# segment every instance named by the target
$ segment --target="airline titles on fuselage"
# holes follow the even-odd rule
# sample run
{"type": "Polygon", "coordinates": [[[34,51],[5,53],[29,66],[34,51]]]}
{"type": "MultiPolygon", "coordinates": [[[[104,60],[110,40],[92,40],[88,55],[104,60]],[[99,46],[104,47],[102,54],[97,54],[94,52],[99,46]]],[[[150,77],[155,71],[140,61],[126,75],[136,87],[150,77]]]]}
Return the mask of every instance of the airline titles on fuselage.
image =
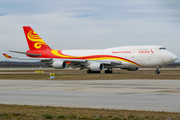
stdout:
{"type": "MultiPolygon", "coordinates": [[[[152,50],[142,50],[138,51],[138,54],[151,54],[149,53],[153,54],[155,52],[152,50]]],[[[133,53],[130,51],[112,51],[113,54],[124,53],[133,53]]]]}

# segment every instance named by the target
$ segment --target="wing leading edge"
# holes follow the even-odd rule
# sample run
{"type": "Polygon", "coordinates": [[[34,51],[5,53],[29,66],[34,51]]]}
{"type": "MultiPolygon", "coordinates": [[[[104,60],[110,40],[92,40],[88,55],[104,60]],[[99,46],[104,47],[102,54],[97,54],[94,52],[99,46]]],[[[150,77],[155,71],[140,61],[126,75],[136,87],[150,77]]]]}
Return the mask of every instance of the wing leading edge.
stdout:
{"type": "MultiPolygon", "coordinates": [[[[83,66],[85,67],[86,64],[87,66],[90,61],[90,63],[92,62],[96,62],[106,65],[122,65],[122,62],[120,61],[107,61],[91,60],[75,59],[65,59],[57,58],[59,59],[55,58],[57,59],[47,58],[35,58],[19,57],[13,57],[5,53],[2,54],[7,58],[22,60],[40,60],[42,62],[46,61],[47,62],[55,61],[59,60],[67,62],[72,66],[83,66]]],[[[35,54],[23,52],[15,51],[10,51],[13,52],[23,54],[33,55],[37,56],[41,54],[35,54]]],[[[76,68],[78,67],[74,67],[76,68]]]]}

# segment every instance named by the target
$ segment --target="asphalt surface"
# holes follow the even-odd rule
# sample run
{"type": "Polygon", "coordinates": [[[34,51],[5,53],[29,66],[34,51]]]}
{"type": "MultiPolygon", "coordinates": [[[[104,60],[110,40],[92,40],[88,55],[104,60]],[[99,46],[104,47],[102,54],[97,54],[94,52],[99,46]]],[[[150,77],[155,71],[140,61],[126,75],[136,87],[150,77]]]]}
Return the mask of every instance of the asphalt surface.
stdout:
{"type": "MultiPolygon", "coordinates": [[[[49,71],[54,72],[58,74],[87,74],[87,70],[70,69],[66,68],[67,69],[62,69],[46,68],[0,68],[0,75],[3,74],[3,75],[6,74],[38,74],[34,72],[37,71],[44,71],[43,75],[44,74],[49,74],[49,71]]],[[[156,68],[139,68],[139,71],[143,70],[147,70],[151,71],[150,73],[154,74],[154,70],[155,72],[156,68]]],[[[174,70],[179,71],[180,69],[180,68],[160,68],[160,71],[163,70],[161,71],[166,70],[174,70]]],[[[113,69],[114,73],[118,72],[120,73],[124,71],[125,71],[127,70],[123,70],[116,68],[118,69],[113,69]]],[[[176,74],[179,74],[179,72],[176,72],[176,74]]],[[[104,71],[100,72],[103,73],[104,73],[104,71]]]]}
{"type": "Polygon", "coordinates": [[[69,107],[92,108],[98,108],[119,109],[136,110],[157,111],[180,112],[180,80],[97,80],[75,81],[57,81],[51,80],[47,81],[39,80],[41,81],[35,80],[0,80],[0,104],[12,104],[25,105],[56,106],[69,107]]]}

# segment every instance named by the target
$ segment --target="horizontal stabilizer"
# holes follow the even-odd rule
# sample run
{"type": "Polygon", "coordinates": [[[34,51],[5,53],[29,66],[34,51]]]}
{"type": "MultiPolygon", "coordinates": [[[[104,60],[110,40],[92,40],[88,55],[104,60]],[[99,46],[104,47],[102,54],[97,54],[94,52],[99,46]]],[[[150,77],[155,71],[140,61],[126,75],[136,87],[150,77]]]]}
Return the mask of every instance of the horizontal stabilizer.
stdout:
{"type": "Polygon", "coordinates": [[[33,56],[41,56],[42,54],[29,53],[25,52],[15,51],[9,50],[9,52],[20,53],[21,54],[25,54],[33,56]]]}

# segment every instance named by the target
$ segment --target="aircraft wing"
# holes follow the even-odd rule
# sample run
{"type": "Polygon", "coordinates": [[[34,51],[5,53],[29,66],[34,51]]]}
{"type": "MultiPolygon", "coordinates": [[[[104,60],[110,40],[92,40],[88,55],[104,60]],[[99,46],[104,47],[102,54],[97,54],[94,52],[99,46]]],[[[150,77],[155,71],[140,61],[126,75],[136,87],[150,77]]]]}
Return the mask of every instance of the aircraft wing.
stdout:
{"type": "MultiPolygon", "coordinates": [[[[43,61],[47,61],[50,60],[48,61],[53,60],[61,60],[66,62],[70,62],[79,63],[86,62],[86,60],[70,59],[60,59],[46,58],[36,58],[22,57],[13,57],[9,55],[8,55],[5,53],[2,54],[7,58],[15,59],[22,60],[41,60],[43,63],[43,61]]],[[[23,52],[21,52],[24,54],[27,54],[23,52]]]]}
{"type": "Polygon", "coordinates": [[[102,61],[97,61],[95,62],[99,62],[103,64],[112,65],[121,65],[123,63],[120,61],[114,61],[116,60],[112,61],[114,60],[110,61],[104,61],[100,60],[102,61]]]}
{"type": "Polygon", "coordinates": [[[112,65],[112,66],[116,65],[120,65],[123,63],[120,61],[105,61],[91,60],[84,60],[80,61],[80,59],[78,62],[76,58],[74,61],[71,59],[67,62],[71,62],[67,65],[70,67],[74,68],[78,68],[83,69],[87,67],[85,66],[87,66],[94,62],[97,63],[103,64],[106,65],[112,65]]]}
{"type": "MultiPolygon", "coordinates": [[[[40,61],[47,60],[52,60],[52,58],[34,58],[20,57],[13,57],[9,55],[8,55],[5,53],[2,54],[7,58],[17,59],[22,60],[42,60],[40,61]]],[[[53,59],[56,60],[60,60],[73,63],[84,63],[88,61],[89,60],[75,59],[63,59],[57,58],[59,59],[53,59]]],[[[114,65],[118,64],[119,65],[123,63],[120,61],[99,61],[95,60],[97,61],[92,60],[95,62],[99,62],[103,64],[114,64],[114,65]]],[[[16,51],[12,51],[14,52],[19,53],[21,52],[16,51]]],[[[26,54],[28,53],[22,52],[21,53],[26,54]]]]}
{"type": "MultiPolygon", "coordinates": [[[[59,59],[47,58],[36,58],[20,57],[13,57],[4,53],[2,54],[7,58],[22,60],[39,60],[39,61],[52,64],[54,61],[58,60],[63,61],[69,63],[67,64],[73,68],[78,68],[83,69],[90,64],[94,62],[96,62],[106,65],[120,65],[123,63],[120,61],[112,61],[114,60],[110,61],[104,61],[100,60],[102,61],[96,60],[90,60],[74,59],[63,59],[57,58],[59,59]]],[[[15,51],[18,53],[20,52],[15,51]]],[[[22,53],[25,54],[27,53],[22,53]]]]}

